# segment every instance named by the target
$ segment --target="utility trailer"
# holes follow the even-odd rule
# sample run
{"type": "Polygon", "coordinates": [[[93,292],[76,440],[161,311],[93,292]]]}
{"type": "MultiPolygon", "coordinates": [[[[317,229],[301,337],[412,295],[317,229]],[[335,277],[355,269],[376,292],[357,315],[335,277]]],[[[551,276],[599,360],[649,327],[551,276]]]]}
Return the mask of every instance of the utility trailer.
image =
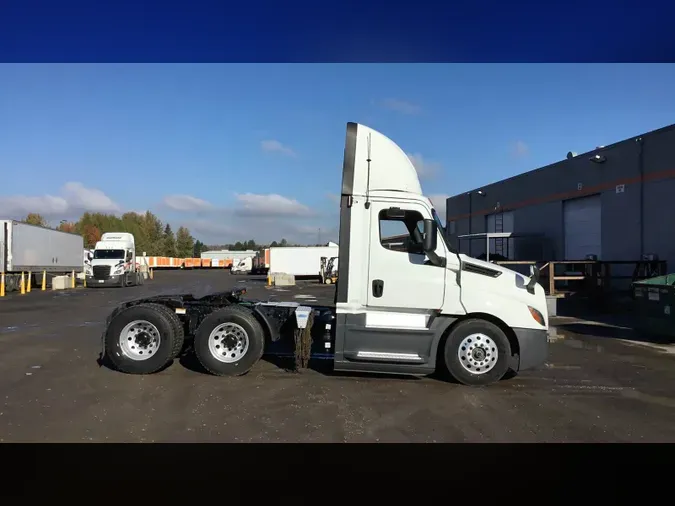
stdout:
{"type": "Polygon", "coordinates": [[[544,365],[548,354],[548,316],[545,294],[535,267],[528,277],[504,267],[461,255],[446,236],[441,222],[429,199],[423,196],[417,173],[405,152],[385,136],[363,125],[347,124],[341,195],[338,276],[334,306],[302,305],[298,303],[247,300],[242,289],[196,298],[190,294],[157,296],[123,303],[108,316],[102,338],[102,361],[125,373],[150,374],[167,367],[178,355],[193,352],[206,371],[219,376],[241,375],[251,370],[263,354],[294,355],[298,369],[307,367],[311,357],[332,360],[333,370],[423,376],[444,368],[459,382],[469,385],[486,385],[502,379],[509,370],[516,372],[544,365]],[[394,238],[407,234],[407,240],[388,241],[384,231],[395,228],[394,238]]]}
{"type": "Polygon", "coordinates": [[[15,291],[20,289],[21,274],[36,276],[40,273],[45,272],[52,274],[69,274],[73,271],[82,272],[84,265],[83,253],[85,250],[82,236],[12,220],[0,220],[0,272],[5,274],[5,286],[7,291],[15,291]]]}
{"type": "Polygon", "coordinates": [[[284,247],[274,247],[270,248],[269,272],[272,274],[289,274],[296,277],[313,278],[320,278],[321,266],[321,257],[333,257],[339,255],[339,246],[334,243],[329,243],[328,246],[306,246],[284,247]]]}

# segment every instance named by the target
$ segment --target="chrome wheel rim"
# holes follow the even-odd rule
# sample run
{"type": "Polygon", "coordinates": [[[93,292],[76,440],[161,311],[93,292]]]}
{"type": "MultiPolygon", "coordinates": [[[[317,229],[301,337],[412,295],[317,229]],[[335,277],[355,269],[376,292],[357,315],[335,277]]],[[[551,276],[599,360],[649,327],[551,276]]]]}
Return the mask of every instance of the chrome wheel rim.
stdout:
{"type": "Polygon", "coordinates": [[[228,322],[217,326],[211,333],[208,340],[209,350],[214,358],[223,363],[234,363],[240,360],[247,352],[249,348],[249,338],[247,333],[239,324],[228,322]]]}
{"type": "Polygon", "coordinates": [[[161,338],[160,333],[156,326],[150,322],[145,320],[135,320],[126,325],[120,333],[119,338],[119,345],[122,352],[125,356],[135,361],[142,361],[147,360],[156,354],[161,343],[161,338]]]}
{"type": "Polygon", "coordinates": [[[458,356],[460,363],[466,371],[472,374],[477,375],[485,374],[494,368],[497,363],[499,357],[496,343],[489,337],[481,333],[474,333],[464,338],[459,345],[458,356]]]}

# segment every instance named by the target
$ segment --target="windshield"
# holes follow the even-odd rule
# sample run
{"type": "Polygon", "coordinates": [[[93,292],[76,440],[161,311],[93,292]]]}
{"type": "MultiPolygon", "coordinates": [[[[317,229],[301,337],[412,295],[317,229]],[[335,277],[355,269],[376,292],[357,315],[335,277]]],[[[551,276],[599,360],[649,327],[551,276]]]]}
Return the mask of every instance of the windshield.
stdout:
{"type": "Polygon", "coordinates": [[[95,250],[93,258],[96,259],[125,259],[125,251],[116,249],[102,249],[100,250],[95,250]]]}
{"type": "Polygon", "coordinates": [[[446,245],[451,252],[456,253],[457,251],[451,243],[447,233],[446,229],[441,220],[436,210],[432,208],[432,217],[436,223],[437,226],[446,245]]]}

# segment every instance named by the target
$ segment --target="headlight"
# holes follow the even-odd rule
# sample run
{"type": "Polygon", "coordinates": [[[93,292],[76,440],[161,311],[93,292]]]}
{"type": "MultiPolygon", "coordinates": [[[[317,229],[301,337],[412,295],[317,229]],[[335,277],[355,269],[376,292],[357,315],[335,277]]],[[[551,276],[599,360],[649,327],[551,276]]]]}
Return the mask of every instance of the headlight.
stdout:
{"type": "Polygon", "coordinates": [[[124,266],[119,266],[115,268],[114,273],[115,274],[121,274],[124,270],[124,266]]]}

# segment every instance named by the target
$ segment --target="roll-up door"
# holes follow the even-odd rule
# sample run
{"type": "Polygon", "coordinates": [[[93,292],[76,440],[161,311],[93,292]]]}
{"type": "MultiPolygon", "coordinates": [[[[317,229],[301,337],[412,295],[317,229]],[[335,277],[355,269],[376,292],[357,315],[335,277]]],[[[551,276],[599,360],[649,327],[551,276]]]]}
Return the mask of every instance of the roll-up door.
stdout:
{"type": "Polygon", "coordinates": [[[564,226],[565,260],[583,260],[589,255],[595,255],[601,260],[601,199],[599,194],[593,196],[580,198],[565,201],[563,205],[564,211],[564,226]]]}

